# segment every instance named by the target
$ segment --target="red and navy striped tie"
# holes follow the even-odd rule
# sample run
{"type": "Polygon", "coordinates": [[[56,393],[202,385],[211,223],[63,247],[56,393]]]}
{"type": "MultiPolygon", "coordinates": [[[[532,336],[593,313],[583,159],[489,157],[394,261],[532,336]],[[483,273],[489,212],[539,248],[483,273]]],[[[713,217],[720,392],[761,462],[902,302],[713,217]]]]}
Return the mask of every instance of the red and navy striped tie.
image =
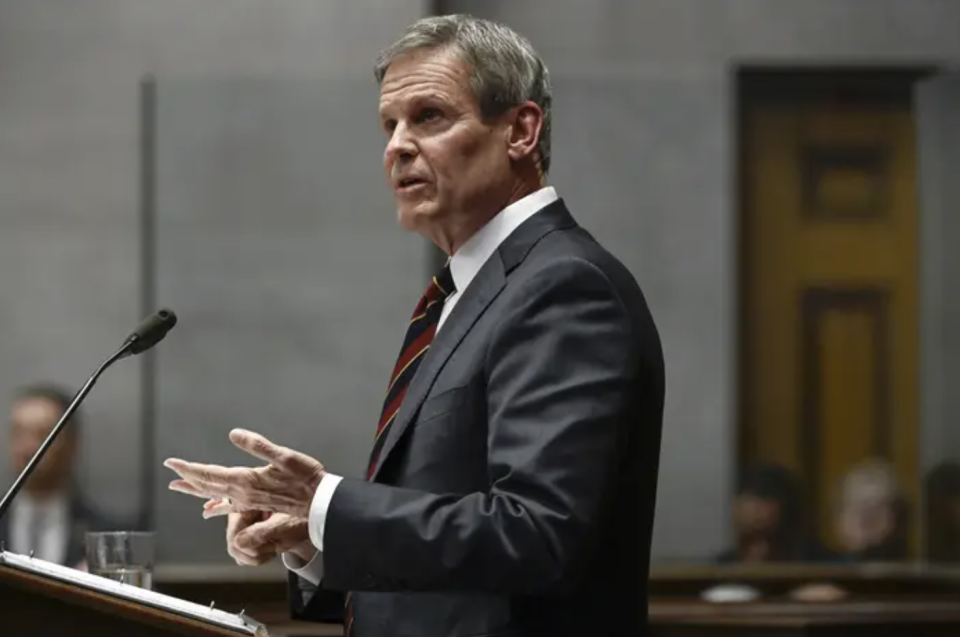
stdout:
{"type": "MultiPolygon", "coordinates": [[[[433,341],[442,312],[444,301],[455,292],[455,288],[448,264],[432,281],[420,300],[411,318],[399,357],[392,373],[377,428],[374,445],[370,457],[366,479],[371,479],[379,458],[388,431],[395,419],[401,407],[409,385],[433,341]]],[[[345,610],[344,634],[348,637],[352,634],[353,616],[353,607],[350,593],[346,593],[345,610]]]]}
{"type": "Polygon", "coordinates": [[[413,314],[397,361],[391,376],[377,428],[374,445],[370,457],[367,475],[368,479],[372,477],[387,434],[401,407],[410,383],[433,340],[440,318],[444,302],[455,290],[451,273],[448,264],[432,281],[420,300],[413,314]]]}

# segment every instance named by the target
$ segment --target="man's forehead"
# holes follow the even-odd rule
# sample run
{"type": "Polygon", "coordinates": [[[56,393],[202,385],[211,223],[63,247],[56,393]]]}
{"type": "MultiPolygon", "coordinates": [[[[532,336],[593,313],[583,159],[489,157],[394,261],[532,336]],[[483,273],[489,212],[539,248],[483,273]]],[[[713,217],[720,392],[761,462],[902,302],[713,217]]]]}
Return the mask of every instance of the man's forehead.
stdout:
{"type": "Polygon", "coordinates": [[[13,406],[12,415],[15,422],[30,425],[36,423],[41,424],[48,420],[55,419],[59,417],[60,408],[50,400],[35,398],[27,398],[16,401],[13,406]]]}
{"type": "Polygon", "coordinates": [[[468,88],[469,72],[467,66],[450,50],[418,50],[400,56],[391,63],[384,75],[380,88],[381,103],[423,92],[468,88]]]}

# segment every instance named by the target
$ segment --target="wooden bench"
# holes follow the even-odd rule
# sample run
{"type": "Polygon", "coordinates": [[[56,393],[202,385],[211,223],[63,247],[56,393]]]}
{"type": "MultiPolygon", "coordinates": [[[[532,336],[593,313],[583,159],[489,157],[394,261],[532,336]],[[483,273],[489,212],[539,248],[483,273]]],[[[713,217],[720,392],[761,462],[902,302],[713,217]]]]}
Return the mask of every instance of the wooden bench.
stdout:
{"type": "MultiPolygon", "coordinates": [[[[960,570],[912,565],[842,566],[787,565],[749,566],[658,565],[651,573],[650,621],[652,637],[960,637],[960,570]],[[706,589],[723,584],[745,584],[762,594],[758,601],[742,603],[710,603],[699,598],[706,589]],[[829,583],[846,591],[846,597],[830,603],[795,601],[789,594],[807,584],[829,583]]],[[[155,575],[156,588],[166,593],[203,604],[215,602],[218,608],[234,611],[242,609],[270,626],[272,637],[325,637],[342,635],[341,627],[290,622],[287,609],[285,572],[280,568],[247,569],[234,566],[161,566],[155,575]]]]}

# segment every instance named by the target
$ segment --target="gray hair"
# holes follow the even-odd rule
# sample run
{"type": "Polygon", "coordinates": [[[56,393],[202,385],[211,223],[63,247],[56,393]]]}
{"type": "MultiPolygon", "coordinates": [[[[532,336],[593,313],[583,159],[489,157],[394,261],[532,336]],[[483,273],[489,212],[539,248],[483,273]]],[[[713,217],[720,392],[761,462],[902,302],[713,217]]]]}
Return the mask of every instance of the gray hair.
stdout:
{"type": "Polygon", "coordinates": [[[379,85],[393,61],[411,51],[451,47],[471,69],[471,85],[478,102],[481,115],[487,121],[495,119],[511,109],[528,101],[538,104],[543,114],[542,125],[537,149],[544,173],[549,172],[551,152],[552,91],[548,69],[530,42],[524,37],[502,24],[461,14],[424,18],[411,25],[397,41],[379,54],[375,66],[375,76],[379,85]]]}
{"type": "Polygon", "coordinates": [[[850,470],[844,477],[841,484],[841,498],[844,500],[861,497],[865,486],[869,493],[871,490],[879,492],[883,498],[892,503],[896,501],[902,497],[902,490],[895,472],[892,466],[884,460],[872,459],[861,462],[850,470]]]}

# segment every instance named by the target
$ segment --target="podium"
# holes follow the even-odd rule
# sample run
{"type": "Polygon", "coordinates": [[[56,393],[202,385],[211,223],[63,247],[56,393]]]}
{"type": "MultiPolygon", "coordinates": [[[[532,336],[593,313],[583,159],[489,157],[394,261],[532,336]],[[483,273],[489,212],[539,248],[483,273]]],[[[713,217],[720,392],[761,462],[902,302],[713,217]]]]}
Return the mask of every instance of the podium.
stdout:
{"type": "Polygon", "coordinates": [[[6,637],[53,635],[60,637],[116,637],[134,635],[138,637],[269,637],[266,627],[243,614],[228,613],[118,582],[22,555],[0,552],[0,633],[6,637]]]}

